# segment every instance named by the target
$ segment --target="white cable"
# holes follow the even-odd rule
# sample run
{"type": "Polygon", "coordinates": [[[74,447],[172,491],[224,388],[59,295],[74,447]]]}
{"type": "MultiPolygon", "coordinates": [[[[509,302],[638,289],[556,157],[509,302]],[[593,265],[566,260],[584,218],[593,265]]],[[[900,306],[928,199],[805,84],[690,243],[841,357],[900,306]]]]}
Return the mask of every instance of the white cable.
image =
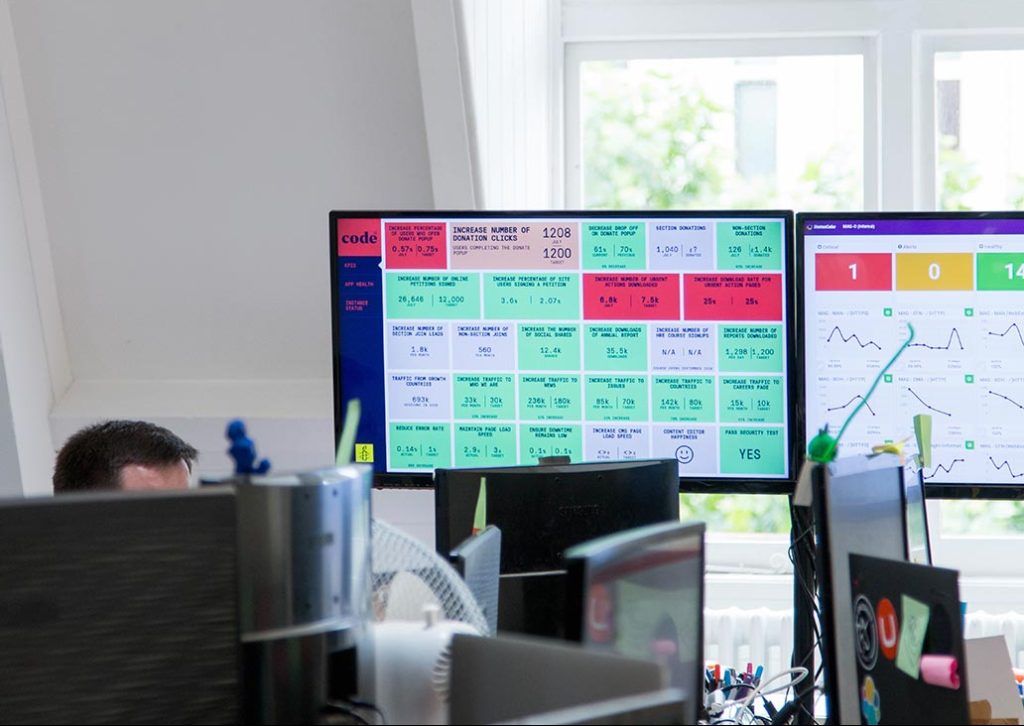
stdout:
{"type": "Polygon", "coordinates": [[[750,705],[758,696],[763,696],[778,692],[783,691],[795,686],[804,680],[808,675],[808,669],[804,667],[794,667],[779,672],[766,679],[756,686],[753,691],[742,699],[733,701],[748,709],[750,705]],[[764,689],[767,685],[787,675],[794,675],[792,679],[783,684],[770,689],[764,689]]]}

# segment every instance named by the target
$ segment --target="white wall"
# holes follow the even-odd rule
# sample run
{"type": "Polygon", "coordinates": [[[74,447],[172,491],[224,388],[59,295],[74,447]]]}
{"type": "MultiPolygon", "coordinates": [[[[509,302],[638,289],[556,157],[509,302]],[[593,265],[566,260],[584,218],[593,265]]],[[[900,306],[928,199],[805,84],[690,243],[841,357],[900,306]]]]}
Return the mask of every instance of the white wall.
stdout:
{"type": "Polygon", "coordinates": [[[331,209],[432,208],[433,195],[411,5],[408,0],[289,1],[256,0],[90,0],[10,0],[10,10],[33,143],[73,386],[55,405],[51,420],[56,445],[87,420],[127,415],[168,423],[200,449],[205,472],[227,468],[223,424],[232,416],[246,416],[261,452],[283,467],[319,465],[333,458],[328,213],[331,209]]]}

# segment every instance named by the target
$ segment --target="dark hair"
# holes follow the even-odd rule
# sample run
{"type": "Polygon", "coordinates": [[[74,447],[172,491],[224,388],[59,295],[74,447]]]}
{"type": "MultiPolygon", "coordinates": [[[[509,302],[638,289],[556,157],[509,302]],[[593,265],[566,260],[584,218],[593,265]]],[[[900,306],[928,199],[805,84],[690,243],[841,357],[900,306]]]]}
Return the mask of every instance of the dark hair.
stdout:
{"type": "Polygon", "coordinates": [[[184,460],[191,471],[191,462],[199,456],[197,450],[166,428],[144,421],[113,420],[100,423],[82,429],[69,438],[57,455],[53,477],[54,493],[89,490],[107,490],[120,488],[120,471],[125,465],[169,466],[184,460]]]}

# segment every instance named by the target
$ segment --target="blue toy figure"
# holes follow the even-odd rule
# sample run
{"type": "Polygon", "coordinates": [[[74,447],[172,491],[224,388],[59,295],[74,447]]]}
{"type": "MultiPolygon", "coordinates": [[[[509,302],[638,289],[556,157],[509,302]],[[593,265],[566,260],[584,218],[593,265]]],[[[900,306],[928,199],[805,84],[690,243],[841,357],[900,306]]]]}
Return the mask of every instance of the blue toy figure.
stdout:
{"type": "Polygon", "coordinates": [[[264,474],[269,470],[271,465],[269,459],[263,459],[254,467],[256,460],[256,451],[254,443],[247,435],[244,422],[240,419],[234,419],[229,422],[226,432],[226,436],[231,443],[228,453],[235,461],[235,476],[258,474],[264,474]]]}

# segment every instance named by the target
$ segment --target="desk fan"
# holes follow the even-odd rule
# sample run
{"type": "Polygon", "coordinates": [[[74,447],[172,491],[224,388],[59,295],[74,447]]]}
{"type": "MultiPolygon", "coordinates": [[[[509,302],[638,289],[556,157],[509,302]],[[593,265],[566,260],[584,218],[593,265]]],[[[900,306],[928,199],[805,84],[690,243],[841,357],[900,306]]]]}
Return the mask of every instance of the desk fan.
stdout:
{"type": "Polygon", "coordinates": [[[468,587],[451,565],[422,543],[385,523],[375,519],[372,524],[373,650],[377,705],[388,723],[447,723],[448,712],[447,699],[451,638],[454,633],[490,635],[487,620],[468,587]]]}

